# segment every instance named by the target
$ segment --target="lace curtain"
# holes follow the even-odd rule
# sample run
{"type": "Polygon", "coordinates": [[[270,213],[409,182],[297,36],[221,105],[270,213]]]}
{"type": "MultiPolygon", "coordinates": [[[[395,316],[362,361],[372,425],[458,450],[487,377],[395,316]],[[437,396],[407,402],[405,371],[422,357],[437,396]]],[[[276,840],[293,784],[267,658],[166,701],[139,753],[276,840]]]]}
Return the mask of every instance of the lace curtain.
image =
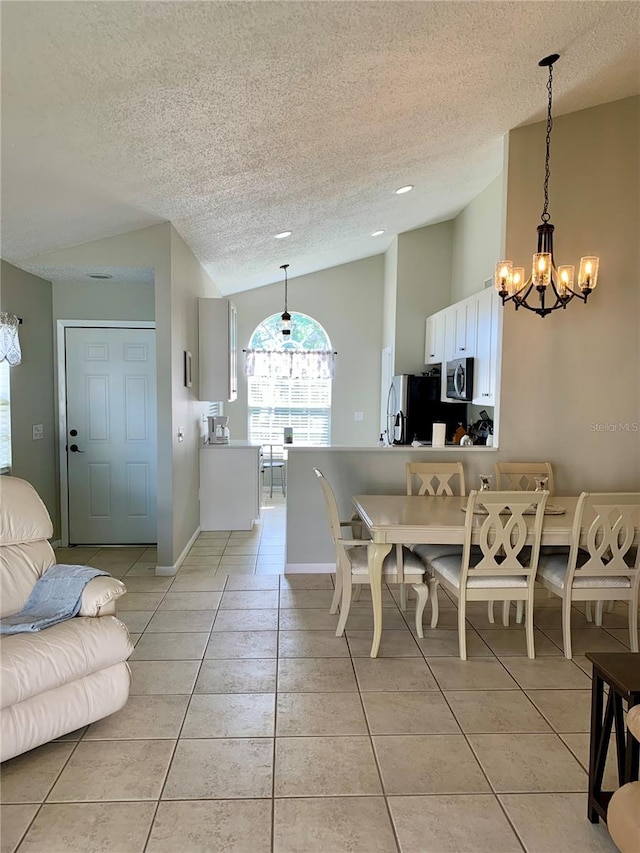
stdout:
{"type": "Polygon", "coordinates": [[[248,349],[245,353],[245,376],[250,377],[261,378],[325,380],[334,378],[335,356],[334,351],[306,350],[262,350],[248,349]]]}
{"type": "Polygon", "coordinates": [[[0,361],[6,360],[12,367],[21,363],[21,352],[18,333],[19,320],[17,316],[4,312],[0,312],[0,361]]]}

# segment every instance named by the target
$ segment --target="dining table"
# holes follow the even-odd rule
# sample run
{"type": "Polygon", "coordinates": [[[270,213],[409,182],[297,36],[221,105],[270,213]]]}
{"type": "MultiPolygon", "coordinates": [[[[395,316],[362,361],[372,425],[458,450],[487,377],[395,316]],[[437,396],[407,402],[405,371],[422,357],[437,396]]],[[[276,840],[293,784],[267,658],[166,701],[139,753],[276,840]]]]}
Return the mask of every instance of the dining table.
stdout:
{"type": "MultiPolygon", "coordinates": [[[[368,545],[368,561],[374,622],[374,631],[370,656],[375,659],[379,652],[383,623],[382,592],[382,568],[384,559],[395,544],[454,544],[464,544],[467,496],[453,496],[357,495],[351,498],[355,509],[370,533],[371,539],[368,545]]],[[[549,503],[554,507],[564,509],[564,513],[544,515],[541,545],[569,546],[571,542],[574,517],[579,496],[554,496],[549,503]]],[[[474,514],[472,524],[472,544],[479,544],[481,526],[486,515],[474,514]]],[[[530,538],[536,518],[533,514],[524,518],[531,521],[530,538]]]]}

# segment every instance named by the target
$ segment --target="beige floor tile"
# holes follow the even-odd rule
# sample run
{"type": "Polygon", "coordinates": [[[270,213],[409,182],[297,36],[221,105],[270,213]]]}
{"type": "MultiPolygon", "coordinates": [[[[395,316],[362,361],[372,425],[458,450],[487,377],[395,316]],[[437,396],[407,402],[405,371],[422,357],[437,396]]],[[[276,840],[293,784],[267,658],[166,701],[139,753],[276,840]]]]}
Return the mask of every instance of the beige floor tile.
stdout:
{"type": "Polygon", "coordinates": [[[359,687],[362,692],[379,691],[429,691],[438,690],[437,684],[426,662],[422,659],[402,658],[395,659],[389,658],[358,658],[353,660],[359,687]]]}
{"type": "Polygon", "coordinates": [[[150,593],[128,592],[117,600],[117,609],[118,613],[125,611],[153,611],[158,607],[163,597],[164,593],[150,593]]]}
{"type": "Polygon", "coordinates": [[[14,853],[21,839],[40,806],[36,805],[5,805],[0,808],[0,823],[1,827],[0,840],[0,853],[14,853]]]}
{"type": "MultiPolygon", "coordinates": [[[[589,767],[590,735],[586,733],[567,733],[560,736],[588,774],[589,767]]],[[[619,782],[617,770],[617,756],[615,744],[615,739],[612,735],[609,745],[603,783],[603,790],[616,790],[619,786],[619,782]]]]}
{"type": "Polygon", "coordinates": [[[402,853],[521,853],[522,847],[494,796],[485,794],[459,795],[438,795],[426,797],[389,797],[389,805],[400,843],[402,853]]]}
{"type": "MultiPolygon", "coordinates": [[[[421,652],[410,631],[405,628],[404,630],[388,630],[384,627],[378,654],[378,658],[421,657],[421,652]]],[[[373,636],[371,630],[352,630],[347,628],[346,634],[349,645],[350,652],[353,658],[370,657],[373,636]]]]}
{"type": "Polygon", "coordinates": [[[630,648],[630,639],[629,632],[628,628],[606,628],[607,632],[616,639],[629,650],[630,648]]]}
{"type": "Polygon", "coordinates": [[[144,850],[155,809],[155,803],[131,802],[45,804],[41,810],[26,836],[20,850],[30,853],[117,853],[140,853],[144,850]]]}
{"type": "Polygon", "coordinates": [[[196,610],[215,610],[218,606],[221,599],[221,592],[212,591],[210,592],[175,592],[171,591],[166,594],[158,609],[161,612],[165,611],[182,610],[189,611],[196,610]]]}
{"type": "Polygon", "coordinates": [[[467,736],[496,793],[570,792],[587,791],[587,776],[570,751],[564,747],[561,740],[556,734],[475,734],[467,736]]]}
{"type": "Polygon", "coordinates": [[[277,574],[271,575],[264,574],[260,575],[234,575],[230,576],[225,590],[233,591],[250,590],[279,590],[280,576],[277,574]]]}
{"type": "Polygon", "coordinates": [[[196,738],[273,737],[275,726],[275,693],[246,694],[234,693],[232,694],[199,694],[192,697],[181,734],[182,738],[196,738]]]}
{"type": "Polygon", "coordinates": [[[226,541],[221,541],[219,545],[215,540],[209,543],[196,544],[190,549],[188,556],[191,557],[200,557],[221,556],[225,551],[226,545],[226,541]]]}
{"type": "Polygon", "coordinates": [[[155,573],[156,561],[151,562],[143,561],[137,561],[126,573],[125,577],[129,578],[134,577],[140,577],[151,578],[156,577],[155,573]]]}
{"type": "MultiPolygon", "coordinates": [[[[455,630],[457,633],[458,619],[456,609],[444,609],[440,611],[437,626],[437,630],[455,630]]],[[[431,609],[428,605],[423,616],[423,630],[429,629],[431,618],[431,609]]],[[[407,612],[409,627],[415,633],[415,627],[414,620],[411,613],[407,612]]],[[[467,627],[470,627],[470,620],[467,620],[467,627]]]]}
{"type": "Polygon", "coordinates": [[[275,659],[241,660],[236,659],[226,660],[204,660],[195,687],[195,693],[209,694],[220,693],[275,693],[276,687],[276,675],[277,663],[275,659]]]}
{"type": "Polygon", "coordinates": [[[216,611],[198,610],[172,610],[159,611],[153,616],[146,629],[146,634],[174,632],[181,633],[209,632],[212,627],[216,611]]]}
{"type": "Polygon", "coordinates": [[[373,741],[387,795],[402,794],[434,794],[483,793],[491,790],[464,736],[460,735],[394,735],[390,736],[374,736],[373,741]]]}
{"type": "Polygon", "coordinates": [[[522,689],[590,689],[590,680],[573,661],[564,658],[544,657],[533,659],[503,656],[499,659],[522,689]]]}
{"type": "Polygon", "coordinates": [[[274,835],[274,853],[346,853],[346,851],[374,853],[396,853],[396,846],[391,825],[383,799],[379,797],[328,798],[282,799],[275,801],[274,835]]]}
{"type": "Polygon", "coordinates": [[[564,690],[556,689],[554,690],[526,690],[527,695],[549,722],[555,731],[565,733],[590,732],[591,690],[564,690]]]}
{"type": "Polygon", "coordinates": [[[369,737],[356,736],[334,737],[279,737],[276,742],[274,793],[276,797],[351,796],[380,794],[382,790],[369,737]]]}
{"type": "Polygon", "coordinates": [[[129,740],[125,741],[103,741],[81,742],[70,759],[48,797],[48,802],[67,802],[153,800],[159,797],[174,747],[174,742],[169,740],[129,740]]]}
{"type": "Polygon", "coordinates": [[[278,626],[278,610],[270,609],[244,610],[237,609],[235,610],[218,610],[213,627],[213,633],[222,632],[245,631],[257,632],[262,631],[275,631],[278,626]]]}
{"type": "Polygon", "coordinates": [[[271,590],[251,590],[235,591],[227,590],[223,593],[220,605],[220,610],[238,610],[269,609],[278,608],[279,594],[277,589],[271,590]]]}
{"type": "Polygon", "coordinates": [[[429,664],[442,690],[507,690],[516,688],[516,684],[498,660],[481,657],[463,661],[457,659],[431,658],[429,664]]]}
{"type": "MultiPolygon", "coordinates": [[[[373,630],[373,613],[371,608],[352,608],[349,613],[346,626],[346,631],[367,631],[371,634],[373,630]]],[[[414,617],[412,613],[407,612],[405,621],[401,612],[395,608],[387,607],[383,609],[383,632],[398,630],[408,631],[407,620],[412,627],[414,624],[414,617]]]]}
{"type": "Polygon", "coordinates": [[[292,630],[296,631],[305,630],[332,631],[335,635],[339,614],[331,615],[328,610],[320,609],[302,608],[300,609],[289,609],[281,610],[279,614],[279,624],[280,630],[292,630]]]}
{"type": "MultiPolygon", "coordinates": [[[[596,626],[583,629],[572,629],[571,634],[572,654],[583,654],[588,651],[601,652],[623,652],[629,650],[613,636],[605,630],[596,626]]],[[[562,649],[563,648],[562,629],[547,629],[544,633],[562,649]]]]}
{"type": "Polygon", "coordinates": [[[556,793],[552,794],[503,794],[499,798],[527,850],[535,853],[616,853],[617,848],[611,840],[604,824],[593,825],[586,819],[586,808],[585,795],[581,793],[556,793]]]}
{"type": "Polygon", "coordinates": [[[259,551],[262,556],[284,556],[285,549],[283,544],[269,539],[264,539],[261,542],[259,551]]]}
{"type": "Polygon", "coordinates": [[[271,849],[271,802],[267,800],[204,800],[176,802],[166,801],[160,803],[147,848],[146,853],[211,853],[218,851],[226,853],[268,853],[271,849]]]}
{"type": "Polygon", "coordinates": [[[303,589],[310,590],[329,590],[333,591],[333,583],[332,579],[335,575],[323,573],[306,573],[292,574],[285,575],[281,583],[281,589],[299,590],[303,589]]]}
{"type": "MultiPolygon", "coordinates": [[[[527,656],[526,635],[523,625],[518,632],[511,629],[481,629],[479,633],[485,642],[496,655],[517,656],[527,656]]],[[[534,630],[535,656],[561,656],[562,652],[541,630],[534,630]]]]}
{"type": "Polygon", "coordinates": [[[80,740],[88,728],[89,727],[85,726],[81,728],[64,734],[54,740],[53,742],[76,742],[80,740]]]}
{"type": "Polygon", "coordinates": [[[186,574],[178,574],[171,588],[171,593],[186,592],[197,592],[218,591],[223,589],[225,585],[227,577],[226,573],[220,574],[214,574],[206,572],[195,572],[186,574]]]}
{"type": "Polygon", "coordinates": [[[257,555],[259,542],[254,540],[249,540],[243,543],[231,539],[225,548],[224,553],[225,558],[235,556],[253,556],[257,555]]]}
{"type": "Polygon", "coordinates": [[[283,577],[285,569],[285,564],[284,560],[275,562],[262,562],[259,557],[255,567],[255,576],[264,575],[272,576],[277,573],[283,577]]]}
{"type": "Polygon", "coordinates": [[[197,660],[203,657],[208,638],[208,632],[196,633],[153,633],[145,632],[139,641],[130,659],[131,661],[152,660],[160,661],[183,660],[197,660]]]}
{"type": "Polygon", "coordinates": [[[129,661],[132,677],[130,695],[185,694],[191,693],[201,661],[129,661]]]}
{"type": "Polygon", "coordinates": [[[142,558],[147,548],[142,547],[126,547],[124,548],[101,548],[95,557],[106,563],[111,562],[117,563],[128,561],[133,563],[142,558]]]}
{"type": "Polygon", "coordinates": [[[446,691],[445,695],[464,733],[515,733],[522,732],[549,733],[552,729],[521,690],[509,690],[485,691],[471,690],[469,691],[446,691]]]}
{"type": "Polygon", "coordinates": [[[84,738],[85,741],[106,739],[115,740],[138,739],[177,739],[185,716],[189,700],[188,695],[131,695],[123,709],[89,726],[84,738]]]}
{"type": "Polygon", "coordinates": [[[443,696],[436,692],[375,692],[361,694],[371,733],[375,735],[398,734],[460,734],[460,729],[443,696]]]}
{"type": "Polygon", "coordinates": [[[154,614],[154,610],[143,611],[127,610],[117,612],[117,618],[125,624],[130,633],[139,633],[143,632],[154,614]]]}
{"type": "MultiPolygon", "coordinates": [[[[427,659],[434,657],[459,657],[459,637],[457,628],[448,629],[439,627],[435,629],[423,628],[424,638],[415,637],[417,644],[427,659]]],[[[466,633],[467,647],[467,657],[493,657],[493,653],[475,630],[469,628],[466,633]]],[[[428,625],[428,616],[424,622],[428,625]]]]}
{"type": "MultiPolygon", "coordinates": [[[[352,596],[351,608],[364,608],[371,611],[372,606],[371,591],[369,585],[362,585],[360,596],[357,602],[352,596]]],[[[388,588],[383,588],[382,595],[382,607],[390,607],[397,611],[397,604],[388,588]]]]}
{"type": "Polygon", "coordinates": [[[357,691],[357,685],[351,661],[337,658],[331,659],[309,658],[307,659],[280,659],[278,666],[278,692],[336,692],[340,693],[357,691]]]}
{"type": "Polygon", "coordinates": [[[592,662],[588,660],[584,655],[573,655],[571,660],[586,674],[588,675],[591,680],[593,670],[593,666],[592,662]]]}
{"type": "Polygon", "coordinates": [[[277,631],[235,631],[212,633],[205,652],[205,658],[226,659],[251,659],[256,658],[260,659],[273,658],[277,657],[277,631]]]}
{"type": "Polygon", "coordinates": [[[256,525],[252,530],[240,530],[232,531],[229,538],[231,543],[236,542],[243,542],[253,540],[259,541],[261,537],[261,529],[259,525],[256,525]]]}
{"type": "MultiPolygon", "coordinates": [[[[534,625],[540,628],[546,632],[547,629],[561,629],[562,625],[561,608],[544,607],[534,611],[534,625]]],[[[575,629],[582,629],[589,628],[590,624],[582,613],[577,608],[573,607],[571,613],[571,626],[575,629]]]]}
{"type": "Polygon", "coordinates": [[[349,658],[349,651],[346,639],[342,637],[336,637],[335,632],[314,630],[304,631],[285,631],[281,630],[279,636],[279,658],[349,658]]]}
{"type": "Polygon", "coordinates": [[[190,567],[204,571],[208,569],[216,569],[220,563],[221,555],[207,554],[193,554],[189,553],[185,558],[180,567],[180,572],[190,567]]]}
{"type": "Polygon", "coordinates": [[[271,797],[272,788],[273,739],[259,739],[243,738],[239,739],[200,739],[194,740],[180,739],[176,750],[163,794],[163,799],[238,799],[271,797]]]}
{"type": "Polygon", "coordinates": [[[127,587],[128,593],[139,593],[143,594],[156,593],[164,593],[170,588],[173,582],[173,577],[148,577],[128,576],[125,582],[127,587]]]}
{"type": "Polygon", "coordinates": [[[283,588],[280,594],[280,606],[282,609],[295,608],[303,608],[324,609],[329,610],[332,600],[333,594],[331,590],[327,589],[283,588]]]}
{"type": "Polygon", "coordinates": [[[255,567],[256,559],[256,555],[230,555],[228,556],[223,556],[220,560],[219,567],[220,569],[244,567],[249,567],[253,570],[255,567]]]}
{"type": "Polygon", "coordinates": [[[367,735],[367,728],[360,698],[356,693],[280,693],[278,697],[277,714],[277,736],[308,736],[367,735]]]}
{"type": "Polygon", "coordinates": [[[59,548],[55,550],[56,562],[60,564],[77,565],[85,565],[93,556],[97,555],[100,549],[89,547],[71,547],[69,548],[59,548]]]}
{"type": "Polygon", "coordinates": [[[44,801],[60,772],[76,747],[75,742],[60,742],[46,744],[2,763],[2,784],[0,790],[1,803],[39,803],[44,801]]]}
{"type": "Polygon", "coordinates": [[[231,535],[231,531],[202,531],[199,535],[196,541],[199,543],[204,542],[215,540],[221,541],[219,540],[227,541],[231,535]]]}

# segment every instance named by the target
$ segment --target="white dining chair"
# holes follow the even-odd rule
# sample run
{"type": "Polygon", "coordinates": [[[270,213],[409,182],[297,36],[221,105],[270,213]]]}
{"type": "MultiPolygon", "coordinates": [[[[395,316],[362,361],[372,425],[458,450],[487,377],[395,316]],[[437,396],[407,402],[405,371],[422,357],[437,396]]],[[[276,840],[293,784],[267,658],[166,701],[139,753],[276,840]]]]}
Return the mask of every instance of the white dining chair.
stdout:
{"type": "MultiPolygon", "coordinates": [[[[443,463],[407,462],[406,467],[406,495],[452,496],[456,495],[465,496],[465,478],[463,465],[459,462],[443,463]]],[[[454,554],[462,555],[462,545],[417,544],[412,546],[413,551],[427,569],[430,559],[454,554]]],[[[432,577],[430,581],[431,609],[432,613],[431,624],[434,628],[439,618],[438,597],[438,580],[432,577]]],[[[401,586],[401,609],[406,610],[407,593],[406,586],[401,586]]]]}
{"type": "Polygon", "coordinates": [[[572,658],[570,619],[572,602],[626,601],[628,606],[629,639],[631,651],[638,652],[638,608],[640,581],[640,551],[637,546],[640,529],[640,493],[583,493],[579,497],[574,518],[571,544],[568,557],[560,554],[541,555],[538,568],[538,581],[554,594],[562,598],[562,620],[564,653],[566,658],[572,658]],[[586,536],[581,536],[581,529],[586,528],[586,536]]]}
{"type": "Polygon", "coordinates": [[[261,471],[264,489],[264,480],[266,472],[269,471],[269,475],[270,497],[273,497],[274,475],[274,471],[279,471],[280,481],[280,485],[283,496],[286,494],[286,460],[284,457],[284,448],[280,445],[267,444],[262,446],[261,451],[261,471]]]}
{"type": "MultiPolygon", "coordinates": [[[[340,522],[337,502],[332,488],[320,470],[314,467],[314,472],[321,485],[330,525],[331,536],[336,548],[336,580],[331,613],[335,613],[339,602],[340,614],[335,636],[343,635],[349,613],[352,595],[352,587],[371,583],[368,568],[368,548],[369,540],[346,538],[342,536],[342,529],[351,527],[354,521],[340,522]]],[[[382,582],[387,584],[394,583],[410,583],[417,594],[416,617],[416,630],[419,637],[423,637],[422,618],[429,594],[429,589],[424,580],[425,569],[422,564],[408,548],[399,545],[394,547],[384,560],[382,582]]]]}
{"type": "Polygon", "coordinates": [[[523,601],[527,603],[525,625],[528,658],[535,658],[533,623],[534,582],[537,569],[545,506],[548,496],[547,490],[525,495],[519,491],[483,492],[471,491],[466,507],[465,536],[462,555],[442,556],[429,561],[430,569],[443,587],[458,600],[459,655],[462,660],[466,660],[466,603],[474,601],[503,600],[523,601]],[[479,554],[472,551],[472,534],[479,525],[479,554]],[[529,521],[524,515],[535,506],[535,517],[529,521]],[[526,545],[530,528],[532,533],[531,548],[526,545]]]}

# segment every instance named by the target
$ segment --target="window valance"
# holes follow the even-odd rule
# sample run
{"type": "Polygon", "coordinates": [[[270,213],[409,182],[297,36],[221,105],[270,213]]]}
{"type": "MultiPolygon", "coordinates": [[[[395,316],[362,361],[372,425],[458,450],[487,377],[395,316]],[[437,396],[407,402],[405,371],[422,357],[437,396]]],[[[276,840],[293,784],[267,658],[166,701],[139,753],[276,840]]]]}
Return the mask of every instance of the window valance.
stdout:
{"type": "Polygon", "coordinates": [[[0,361],[6,360],[12,367],[21,363],[21,352],[18,334],[18,329],[20,321],[17,316],[6,312],[0,312],[0,361]]]}
{"type": "Polygon", "coordinates": [[[334,375],[336,353],[330,350],[277,350],[247,349],[245,353],[245,373],[246,377],[284,379],[307,379],[312,380],[325,379],[332,379],[334,375]]]}

